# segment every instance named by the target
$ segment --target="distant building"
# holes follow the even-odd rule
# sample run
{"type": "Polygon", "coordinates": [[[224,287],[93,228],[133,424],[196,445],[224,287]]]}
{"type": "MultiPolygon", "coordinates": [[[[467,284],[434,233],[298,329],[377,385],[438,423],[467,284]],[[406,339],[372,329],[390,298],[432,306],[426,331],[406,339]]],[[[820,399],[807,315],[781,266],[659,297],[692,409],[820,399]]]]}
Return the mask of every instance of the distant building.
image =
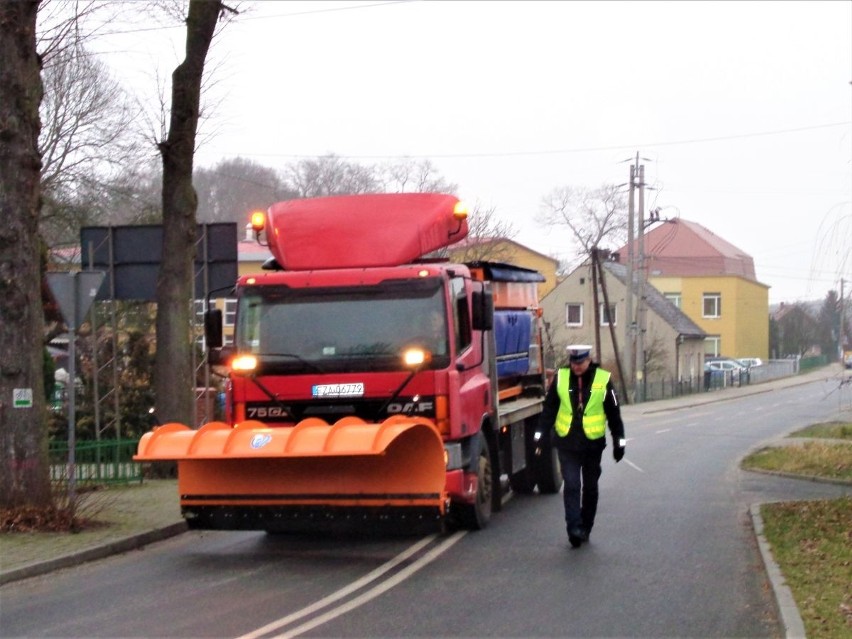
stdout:
{"type": "MultiPolygon", "coordinates": [[[[707,335],[705,342],[705,355],[721,355],[733,357],[758,357],[767,360],[769,353],[769,323],[768,286],[757,281],[752,257],[699,224],[681,219],[675,219],[663,223],[645,234],[644,239],[645,262],[648,282],[693,320],[707,335]]],[[[627,261],[627,246],[617,250],[618,261],[624,265],[627,261]]]]}
{"type": "Polygon", "coordinates": [[[451,246],[447,251],[448,258],[453,262],[489,261],[504,262],[535,270],[541,273],[546,280],[538,286],[538,294],[540,299],[553,290],[557,283],[556,274],[559,260],[540,253],[512,240],[504,238],[473,238],[469,237],[451,246]]]}
{"type": "MultiPolygon", "coordinates": [[[[646,297],[648,312],[646,316],[647,331],[645,336],[646,374],[650,377],[681,381],[700,379],[703,374],[705,332],[685,314],[653,288],[648,286],[646,297]]],[[[546,352],[549,368],[563,365],[565,347],[572,343],[586,343],[594,345],[596,340],[596,317],[590,263],[586,262],[570,272],[542,302],[543,316],[547,327],[546,352]]],[[[593,357],[611,371],[616,372],[615,351],[610,330],[612,326],[619,352],[623,353],[626,315],[627,272],[624,265],[609,261],[601,263],[605,282],[598,284],[598,313],[601,344],[600,352],[593,357]],[[608,312],[605,306],[604,287],[609,304],[608,312]]]]}

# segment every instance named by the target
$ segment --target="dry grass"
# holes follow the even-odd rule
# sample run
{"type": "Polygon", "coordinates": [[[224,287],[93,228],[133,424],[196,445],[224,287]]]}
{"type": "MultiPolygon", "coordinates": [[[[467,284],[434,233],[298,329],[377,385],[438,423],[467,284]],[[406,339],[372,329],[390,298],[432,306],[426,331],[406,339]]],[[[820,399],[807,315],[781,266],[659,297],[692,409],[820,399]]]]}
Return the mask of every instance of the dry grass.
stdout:
{"type": "Polygon", "coordinates": [[[852,481],[852,446],[843,443],[838,444],[808,441],[802,444],[765,448],[754,453],[743,461],[743,467],[748,470],[761,470],[782,472],[807,476],[852,481]]]}
{"type": "Polygon", "coordinates": [[[840,639],[852,636],[852,590],[849,585],[852,572],[852,498],[846,497],[837,500],[766,504],[761,508],[765,535],[771,546],[774,557],[781,567],[785,580],[793,593],[806,629],[806,635],[811,639],[840,639]]]}
{"type": "Polygon", "coordinates": [[[845,440],[852,440],[852,423],[848,422],[837,421],[812,425],[792,434],[791,437],[822,438],[845,440]]]}
{"type": "Polygon", "coordinates": [[[97,520],[98,514],[108,506],[109,495],[99,487],[88,487],[77,492],[73,501],[69,497],[64,485],[58,485],[54,487],[52,504],[46,508],[36,508],[29,506],[0,509],[0,533],[65,532],[78,532],[104,525],[97,520]]]}
{"type": "MultiPolygon", "coordinates": [[[[765,535],[772,548],[772,552],[796,600],[808,637],[812,639],[843,639],[852,636],[852,591],[849,584],[852,571],[852,498],[845,497],[837,500],[767,504],[761,507],[765,535]]],[[[843,481],[852,481],[852,444],[832,440],[852,440],[852,425],[848,422],[831,422],[811,426],[795,433],[790,437],[823,438],[827,441],[810,441],[759,450],[744,460],[742,467],[753,470],[763,470],[843,481]]]]}

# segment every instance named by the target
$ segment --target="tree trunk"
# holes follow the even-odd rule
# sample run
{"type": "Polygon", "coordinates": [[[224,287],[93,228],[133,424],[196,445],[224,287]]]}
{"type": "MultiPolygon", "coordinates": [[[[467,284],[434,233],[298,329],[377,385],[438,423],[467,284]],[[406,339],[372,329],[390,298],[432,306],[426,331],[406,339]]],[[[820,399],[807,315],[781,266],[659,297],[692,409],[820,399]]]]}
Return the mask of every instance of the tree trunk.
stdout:
{"type": "Polygon", "coordinates": [[[198,120],[203,69],[222,3],[203,0],[191,0],[187,20],[186,58],[175,70],[172,77],[172,101],[168,138],[159,145],[163,163],[162,205],[163,209],[163,252],[157,287],[157,345],[155,370],[156,412],[161,423],[178,422],[192,425],[195,378],[192,361],[191,310],[194,277],[193,260],[195,248],[197,196],[192,184],[193,162],[198,120]]]}
{"type": "Polygon", "coordinates": [[[40,59],[36,51],[36,20],[38,1],[0,2],[0,116],[0,507],[32,506],[45,507],[51,503],[48,467],[43,370],[43,323],[38,226],[41,160],[38,151],[40,123],[38,110],[43,91],[40,76],[40,59]]]}

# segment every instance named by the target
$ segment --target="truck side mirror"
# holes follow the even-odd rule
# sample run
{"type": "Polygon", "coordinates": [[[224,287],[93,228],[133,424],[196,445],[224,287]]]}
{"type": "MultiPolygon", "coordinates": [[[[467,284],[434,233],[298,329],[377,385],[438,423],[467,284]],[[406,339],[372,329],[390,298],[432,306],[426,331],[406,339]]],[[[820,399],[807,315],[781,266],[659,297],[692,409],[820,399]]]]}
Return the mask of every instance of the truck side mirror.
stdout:
{"type": "Polygon", "coordinates": [[[482,331],[489,331],[493,329],[493,318],[494,312],[493,297],[490,291],[484,288],[481,290],[472,292],[472,329],[482,331]]]}
{"type": "Polygon", "coordinates": [[[219,309],[208,309],[204,314],[204,322],[205,342],[208,349],[212,349],[221,348],[223,344],[223,330],[222,311],[219,309]]]}

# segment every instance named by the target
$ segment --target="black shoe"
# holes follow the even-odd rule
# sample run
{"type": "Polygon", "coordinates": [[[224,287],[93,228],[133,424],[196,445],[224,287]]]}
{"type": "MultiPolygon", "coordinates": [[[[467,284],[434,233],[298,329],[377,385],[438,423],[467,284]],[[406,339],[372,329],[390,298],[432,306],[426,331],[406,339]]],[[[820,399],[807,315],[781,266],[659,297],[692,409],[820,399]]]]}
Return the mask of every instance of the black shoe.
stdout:
{"type": "Polygon", "coordinates": [[[574,536],[582,542],[588,541],[589,535],[588,530],[581,526],[577,526],[572,528],[569,532],[569,536],[574,536]]]}
{"type": "Polygon", "coordinates": [[[574,526],[568,530],[569,541],[573,547],[579,547],[583,542],[587,541],[588,537],[587,531],[583,528],[579,526],[574,526]]]}

